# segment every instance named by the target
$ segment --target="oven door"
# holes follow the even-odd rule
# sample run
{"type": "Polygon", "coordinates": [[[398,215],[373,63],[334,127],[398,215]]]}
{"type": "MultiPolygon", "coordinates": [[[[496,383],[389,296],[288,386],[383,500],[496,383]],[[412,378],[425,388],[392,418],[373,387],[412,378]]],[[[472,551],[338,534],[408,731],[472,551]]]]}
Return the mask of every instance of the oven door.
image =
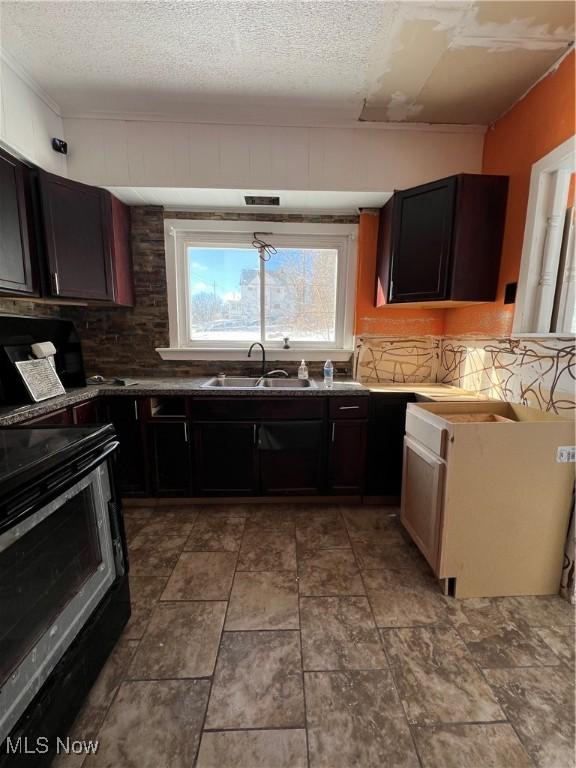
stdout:
{"type": "Polygon", "coordinates": [[[0,536],[0,743],[4,740],[115,580],[116,573],[108,507],[111,495],[107,464],[105,460],[82,479],[65,490],[57,498],[38,508],[0,536]]]}

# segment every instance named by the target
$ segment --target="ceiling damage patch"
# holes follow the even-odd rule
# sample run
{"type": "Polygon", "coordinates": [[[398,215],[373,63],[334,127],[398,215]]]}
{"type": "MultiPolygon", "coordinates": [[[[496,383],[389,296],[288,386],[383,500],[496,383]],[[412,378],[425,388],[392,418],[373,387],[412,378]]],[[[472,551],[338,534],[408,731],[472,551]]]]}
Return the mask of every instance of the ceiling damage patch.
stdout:
{"type": "Polygon", "coordinates": [[[568,1],[528,2],[517,0],[456,2],[411,2],[397,4],[395,17],[387,29],[388,38],[378,40],[370,54],[368,96],[359,119],[363,121],[400,121],[486,125],[492,122],[508,108],[561,57],[574,38],[574,4],[568,1]]]}

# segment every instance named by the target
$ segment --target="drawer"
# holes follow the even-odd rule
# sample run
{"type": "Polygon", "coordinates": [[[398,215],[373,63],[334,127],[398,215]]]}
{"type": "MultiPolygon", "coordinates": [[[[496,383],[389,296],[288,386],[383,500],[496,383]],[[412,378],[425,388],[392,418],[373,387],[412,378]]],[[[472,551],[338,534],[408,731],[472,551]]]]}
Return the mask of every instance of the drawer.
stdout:
{"type": "Polygon", "coordinates": [[[406,415],[406,435],[411,437],[427,448],[433,453],[443,458],[446,458],[447,442],[448,434],[447,430],[428,420],[412,410],[409,405],[406,415]]]}
{"type": "Polygon", "coordinates": [[[363,397],[349,396],[338,396],[329,399],[329,413],[331,419],[352,419],[367,418],[368,414],[369,400],[368,396],[363,397]]]}
{"type": "Polygon", "coordinates": [[[271,419],[323,419],[325,407],[325,397],[308,398],[304,397],[273,399],[268,397],[256,398],[238,398],[209,397],[194,399],[192,403],[192,417],[194,421],[213,420],[233,420],[237,421],[271,419]]]}
{"type": "Polygon", "coordinates": [[[50,413],[49,414],[28,420],[24,423],[31,425],[68,425],[72,424],[72,416],[70,411],[67,407],[50,413]]]}

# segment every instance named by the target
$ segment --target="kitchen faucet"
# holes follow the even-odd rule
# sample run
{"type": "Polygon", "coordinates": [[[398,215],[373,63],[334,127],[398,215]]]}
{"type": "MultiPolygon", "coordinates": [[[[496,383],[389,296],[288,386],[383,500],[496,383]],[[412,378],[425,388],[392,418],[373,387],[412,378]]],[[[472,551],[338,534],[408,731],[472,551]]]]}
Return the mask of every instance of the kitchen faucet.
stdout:
{"type": "Polygon", "coordinates": [[[262,357],[261,372],[261,376],[264,377],[265,373],[266,358],[265,353],[265,349],[262,343],[258,342],[254,342],[250,347],[247,356],[250,359],[252,351],[255,346],[259,346],[261,349],[262,357]]]}

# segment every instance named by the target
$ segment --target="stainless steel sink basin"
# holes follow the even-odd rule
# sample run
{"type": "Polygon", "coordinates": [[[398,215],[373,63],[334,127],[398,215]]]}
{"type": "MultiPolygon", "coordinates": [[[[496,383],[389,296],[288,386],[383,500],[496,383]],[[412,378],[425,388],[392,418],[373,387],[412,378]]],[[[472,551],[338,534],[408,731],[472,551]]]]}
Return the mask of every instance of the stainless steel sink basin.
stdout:
{"type": "Polygon", "coordinates": [[[256,387],[259,377],[242,377],[226,376],[224,377],[213,377],[203,384],[202,387],[209,388],[243,389],[256,387]]]}
{"type": "Polygon", "coordinates": [[[204,388],[247,389],[271,388],[278,389],[293,389],[316,388],[316,383],[311,380],[306,380],[294,378],[268,378],[260,379],[260,377],[242,377],[227,376],[223,377],[213,377],[201,385],[204,388]]]}
{"type": "Polygon", "coordinates": [[[284,378],[264,378],[259,386],[267,388],[290,389],[298,389],[316,387],[316,385],[311,379],[284,378]]]}

